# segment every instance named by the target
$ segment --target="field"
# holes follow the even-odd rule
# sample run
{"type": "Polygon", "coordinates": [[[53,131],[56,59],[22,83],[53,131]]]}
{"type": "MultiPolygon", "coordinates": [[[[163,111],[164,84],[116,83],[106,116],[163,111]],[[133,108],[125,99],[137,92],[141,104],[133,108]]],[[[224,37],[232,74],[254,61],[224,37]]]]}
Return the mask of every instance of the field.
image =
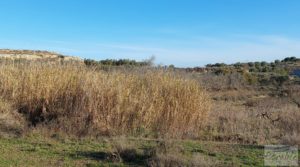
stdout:
{"type": "Polygon", "coordinates": [[[293,70],[299,68],[300,60],[293,58],[289,58],[271,63],[262,62],[227,65],[223,64],[209,65],[205,68],[183,69],[172,66],[166,67],[153,67],[150,61],[140,62],[125,60],[112,60],[98,61],[86,60],[79,63],[62,63],[64,57],[60,56],[59,61],[53,60],[49,63],[41,61],[18,61],[6,60],[0,64],[0,166],[263,166],[264,145],[273,144],[300,145],[300,84],[300,78],[292,74],[293,70]]]}

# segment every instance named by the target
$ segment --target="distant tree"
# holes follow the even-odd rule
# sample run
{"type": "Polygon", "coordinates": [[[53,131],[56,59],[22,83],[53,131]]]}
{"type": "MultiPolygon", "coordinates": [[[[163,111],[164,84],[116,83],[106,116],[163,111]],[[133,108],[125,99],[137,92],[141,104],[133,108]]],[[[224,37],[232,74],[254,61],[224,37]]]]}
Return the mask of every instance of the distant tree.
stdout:
{"type": "Polygon", "coordinates": [[[262,63],[258,62],[253,63],[255,64],[255,68],[259,69],[261,65],[261,64],[262,63]]]}
{"type": "Polygon", "coordinates": [[[224,63],[217,63],[211,66],[215,67],[223,67],[228,66],[224,63]]]}
{"type": "Polygon", "coordinates": [[[206,67],[212,67],[212,64],[207,64],[206,67]]]}
{"type": "Polygon", "coordinates": [[[262,63],[261,61],[261,66],[263,66],[263,67],[267,65],[268,63],[264,61],[262,63]]]}
{"type": "Polygon", "coordinates": [[[290,57],[290,61],[295,62],[293,61],[297,61],[297,58],[295,57],[290,57]]]}
{"type": "Polygon", "coordinates": [[[235,63],[233,66],[236,68],[241,68],[242,66],[243,65],[239,62],[235,63]]]}
{"type": "Polygon", "coordinates": [[[295,57],[287,57],[281,61],[284,62],[295,62],[299,60],[300,59],[298,59],[295,57]]]}
{"type": "Polygon", "coordinates": [[[276,63],[272,62],[271,61],[270,65],[273,69],[276,65],[276,63]]]}
{"type": "Polygon", "coordinates": [[[153,64],[153,60],[151,57],[151,59],[139,62],[134,60],[126,59],[119,59],[117,60],[109,59],[97,61],[89,59],[85,59],[84,62],[87,66],[93,66],[97,65],[101,66],[149,66],[153,64]]]}
{"type": "Polygon", "coordinates": [[[98,64],[97,63],[95,60],[89,59],[84,59],[84,61],[85,65],[89,66],[94,65],[98,64]]]}
{"type": "Polygon", "coordinates": [[[254,63],[252,62],[248,62],[248,66],[251,67],[255,66],[254,65],[254,63]]]}
{"type": "Polygon", "coordinates": [[[147,65],[152,66],[153,65],[155,60],[155,56],[153,54],[150,58],[144,61],[146,64],[147,65]]]}
{"type": "Polygon", "coordinates": [[[169,65],[168,69],[169,68],[170,68],[174,69],[175,67],[173,64],[169,65]]]}

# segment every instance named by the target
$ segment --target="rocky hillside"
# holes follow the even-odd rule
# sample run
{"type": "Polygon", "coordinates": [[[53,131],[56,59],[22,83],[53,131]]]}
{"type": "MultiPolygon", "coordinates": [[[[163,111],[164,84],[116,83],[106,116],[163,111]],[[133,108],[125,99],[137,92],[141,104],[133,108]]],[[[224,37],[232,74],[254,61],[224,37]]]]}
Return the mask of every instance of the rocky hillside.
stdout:
{"type": "Polygon", "coordinates": [[[16,60],[35,61],[63,62],[76,62],[83,63],[83,61],[81,58],[72,56],[67,56],[53,52],[36,50],[14,50],[4,49],[0,49],[0,60],[14,61],[16,60]]]}

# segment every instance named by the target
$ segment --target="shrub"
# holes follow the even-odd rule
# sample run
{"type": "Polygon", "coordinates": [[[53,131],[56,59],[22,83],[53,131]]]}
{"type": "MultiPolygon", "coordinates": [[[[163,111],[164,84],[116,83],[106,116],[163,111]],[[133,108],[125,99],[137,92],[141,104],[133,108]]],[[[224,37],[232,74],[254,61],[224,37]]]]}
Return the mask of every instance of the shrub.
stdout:
{"type": "Polygon", "coordinates": [[[243,75],[244,79],[250,84],[253,85],[251,84],[256,84],[258,81],[257,77],[254,75],[250,73],[246,72],[244,72],[243,75]]]}
{"type": "Polygon", "coordinates": [[[276,82],[274,83],[280,86],[282,86],[285,82],[289,80],[289,76],[285,75],[281,75],[279,76],[272,76],[271,79],[273,82],[276,82]]]}
{"type": "Polygon", "coordinates": [[[225,75],[231,73],[231,69],[226,67],[221,67],[223,68],[218,68],[215,72],[215,74],[220,75],[225,75]]]}
{"type": "Polygon", "coordinates": [[[277,74],[282,75],[288,75],[289,74],[288,70],[287,70],[283,68],[277,68],[275,67],[273,71],[277,74]]]}

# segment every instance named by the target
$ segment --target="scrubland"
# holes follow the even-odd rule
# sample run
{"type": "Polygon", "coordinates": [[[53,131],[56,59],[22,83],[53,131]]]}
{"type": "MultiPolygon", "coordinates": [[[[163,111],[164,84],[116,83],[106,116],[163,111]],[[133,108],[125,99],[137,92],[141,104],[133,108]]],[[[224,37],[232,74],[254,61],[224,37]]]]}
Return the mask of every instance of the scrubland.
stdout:
{"type": "Polygon", "coordinates": [[[41,63],[9,64],[5,63],[0,65],[0,141],[1,145],[0,166],[36,166],[41,163],[50,166],[242,166],[263,166],[263,144],[279,144],[300,145],[300,131],[300,92],[299,79],[285,79],[281,81],[282,77],[272,76],[261,77],[260,73],[230,71],[197,73],[162,67],[112,68],[101,68],[91,65],[53,64],[41,63]]]}

